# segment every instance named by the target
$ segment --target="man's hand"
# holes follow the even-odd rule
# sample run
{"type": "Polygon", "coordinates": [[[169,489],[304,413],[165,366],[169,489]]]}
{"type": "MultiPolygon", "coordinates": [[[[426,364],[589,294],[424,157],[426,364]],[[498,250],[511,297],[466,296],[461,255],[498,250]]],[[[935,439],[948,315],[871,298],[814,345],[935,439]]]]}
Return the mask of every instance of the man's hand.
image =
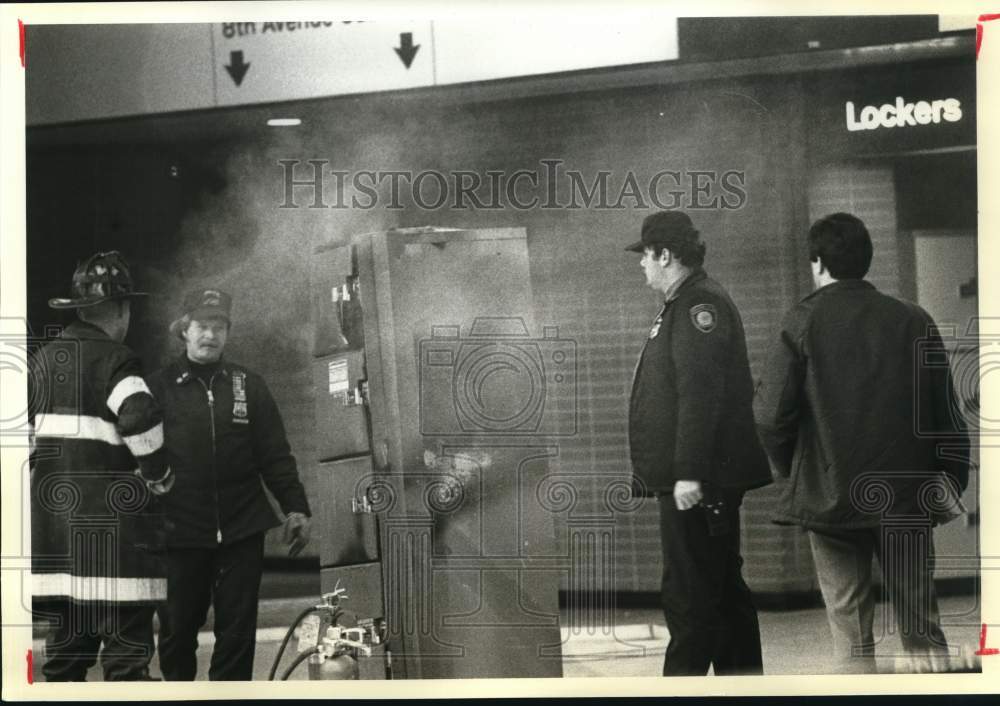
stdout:
{"type": "Polygon", "coordinates": [[[175,477],[169,467],[166,473],[161,479],[155,481],[151,481],[144,478],[140,470],[136,469],[134,473],[145,485],[152,494],[158,496],[166,495],[172,488],[175,481],[175,477]]]}
{"type": "Polygon", "coordinates": [[[698,505],[703,496],[700,481],[680,480],[675,482],[673,493],[675,502],[677,509],[682,511],[687,510],[698,505]]]}
{"type": "Polygon", "coordinates": [[[284,542],[289,545],[288,553],[291,558],[297,556],[308,543],[310,539],[310,521],[308,517],[302,513],[296,512],[288,513],[284,528],[284,542]]]}

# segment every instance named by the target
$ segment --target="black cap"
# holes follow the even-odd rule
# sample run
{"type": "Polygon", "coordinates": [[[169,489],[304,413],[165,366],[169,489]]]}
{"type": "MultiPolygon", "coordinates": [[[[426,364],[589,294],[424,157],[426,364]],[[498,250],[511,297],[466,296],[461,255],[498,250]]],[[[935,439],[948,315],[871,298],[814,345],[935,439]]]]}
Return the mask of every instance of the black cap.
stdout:
{"type": "Polygon", "coordinates": [[[648,215],[643,221],[640,240],[626,247],[627,251],[643,253],[647,247],[664,246],[669,249],[686,241],[693,242],[697,240],[699,232],[695,229],[691,220],[686,214],[680,211],[662,211],[648,215]]]}
{"type": "Polygon", "coordinates": [[[221,318],[231,323],[230,315],[232,299],[230,295],[217,288],[205,288],[191,291],[185,297],[182,316],[170,324],[170,331],[175,335],[180,335],[184,316],[188,316],[193,319],[199,320],[211,318],[221,318]]]}

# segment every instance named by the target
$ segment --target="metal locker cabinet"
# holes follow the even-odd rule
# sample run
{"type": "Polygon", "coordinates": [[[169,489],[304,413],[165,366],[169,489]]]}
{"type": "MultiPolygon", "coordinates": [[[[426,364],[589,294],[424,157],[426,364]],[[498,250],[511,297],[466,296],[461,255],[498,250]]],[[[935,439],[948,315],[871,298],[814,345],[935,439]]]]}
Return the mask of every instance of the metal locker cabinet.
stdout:
{"type": "MultiPolygon", "coordinates": [[[[553,380],[567,380],[557,369],[566,356],[557,349],[563,343],[535,329],[524,229],[465,230],[424,228],[355,235],[348,246],[330,248],[330,262],[352,262],[356,327],[360,321],[363,337],[366,401],[371,431],[371,481],[358,481],[355,474],[331,474],[326,497],[337,513],[358,511],[379,518],[379,564],[394,677],[442,678],[562,676],[557,594],[561,573],[553,564],[553,518],[536,493],[548,471],[548,461],[556,452],[549,438],[557,405],[545,406],[553,380]]],[[[323,564],[323,591],[356,569],[323,564]]]]}

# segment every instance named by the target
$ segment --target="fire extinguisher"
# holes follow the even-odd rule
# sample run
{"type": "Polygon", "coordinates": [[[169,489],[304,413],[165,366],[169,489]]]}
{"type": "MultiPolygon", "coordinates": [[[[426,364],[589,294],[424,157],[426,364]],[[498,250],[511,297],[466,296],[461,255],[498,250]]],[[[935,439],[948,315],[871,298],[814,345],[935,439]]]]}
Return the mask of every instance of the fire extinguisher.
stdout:
{"type": "Polygon", "coordinates": [[[325,626],[336,624],[343,614],[340,601],[347,598],[346,589],[340,588],[338,583],[334,591],[323,595],[321,603],[304,609],[296,618],[285,634],[270,670],[268,680],[274,680],[277,670],[289,642],[298,632],[299,642],[299,653],[289,666],[285,669],[279,679],[286,680],[305,661],[314,656],[321,658],[319,649],[325,626]],[[308,643],[313,643],[307,648],[308,643]]]}
{"type": "Polygon", "coordinates": [[[316,652],[309,656],[309,680],[355,680],[359,678],[358,654],[370,656],[372,648],[364,642],[364,631],[360,628],[345,629],[339,626],[334,625],[327,628],[326,634],[316,652]]]}
{"type": "Polygon", "coordinates": [[[345,652],[329,658],[319,653],[312,653],[308,660],[308,672],[310,680],[355,680],[359,678],[357,661],[349,654],[345,652]]]}
{"type": "Polygon", "coordinates": [[[294,634],[299,631],[299,654],[283,672],[280,679],[285,680],[304,662],[308,662],[309,680],[359,679],[358,656],[371,657],[374,646],[382,644],[383,638],[381,626],[373,621],[365,621],[363,626],[347,628],[338,624],[344,613],[340,606],[340,601],[348,597],[338,584],[334,591],[323,595],[323,603],[305,609],[287,631],[276,656],[269,675],[269,680],[274,680],[277,669],[288,643],[294,634]]]}

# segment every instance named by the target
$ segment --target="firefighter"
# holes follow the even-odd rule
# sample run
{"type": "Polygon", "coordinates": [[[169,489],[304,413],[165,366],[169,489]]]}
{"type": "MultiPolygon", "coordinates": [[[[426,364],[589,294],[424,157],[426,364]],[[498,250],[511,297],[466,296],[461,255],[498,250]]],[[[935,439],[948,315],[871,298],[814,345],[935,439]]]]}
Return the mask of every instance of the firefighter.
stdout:
{"type": "Polygon", "coordinates": [[[175,479],[165,462],[161,411],[143,380],[139,358],[123,342],[130,323],[131,299],[146,295],[135,291],[127,262],[118,252],[96,253],[77,267],[72,279],[72,297],[50,299],[50,308],[76,310],[77,319],[30,360],[34,445],[31,464],[32,590],[34,611],[55,622],[47,636],[43,675],[47,681],[82,681],[100,656],[105,680],[146,680],[154,647],[152,620],[155,604],[166,596],[165,565],[156,552],[163,533],[157,531],[154,496],[169,492],[175,479]]]}
{"type": "Polygon", "coordinates": [[[643,254],[641,264],[647,285],[663,295],[664,302],[648,333],[634,375],[629,414],[629,438],[633,472],[633,493],[656,496],[659,502],[663,559],[662,599],[669,635],[663,675],[705,675],[712,664],[715,675],[762,673],[760,637],[756,611],[741,572],[739,505],[746,490],[771,483],[770,469],[756,433],[752,410],[753,391],[743,326],[736,307],[725,290],[702,270],[706,248],[688,216],[676,210],[651,214],[642,222],[641,239],[626,249],[643,254]]]}
{"type": "Polygon", "coordinates": [[[186,297],[183,315],[171,324],[170,331],[184,342],[184,352],[171,364],[148,378],[149,386],[164,406],[166,455],[178,479],[178,490],[163,502],[167,523],[168,598],[161,613],[160,666],[167,680],[194,680],[197,672],[197,635],[213,605],[216,640],[209,671],[211,680],[252,680],[259,590],[262,573],[265,532],[281,523],[261,487],[266,484],[286,515],[285,533],[290,555],[297,555],[309,540],[309,505],[286,437],[280,413],[262,377],[222,357],[230,328],[231,296],[215,288],[194,290],[186,297]]]}

